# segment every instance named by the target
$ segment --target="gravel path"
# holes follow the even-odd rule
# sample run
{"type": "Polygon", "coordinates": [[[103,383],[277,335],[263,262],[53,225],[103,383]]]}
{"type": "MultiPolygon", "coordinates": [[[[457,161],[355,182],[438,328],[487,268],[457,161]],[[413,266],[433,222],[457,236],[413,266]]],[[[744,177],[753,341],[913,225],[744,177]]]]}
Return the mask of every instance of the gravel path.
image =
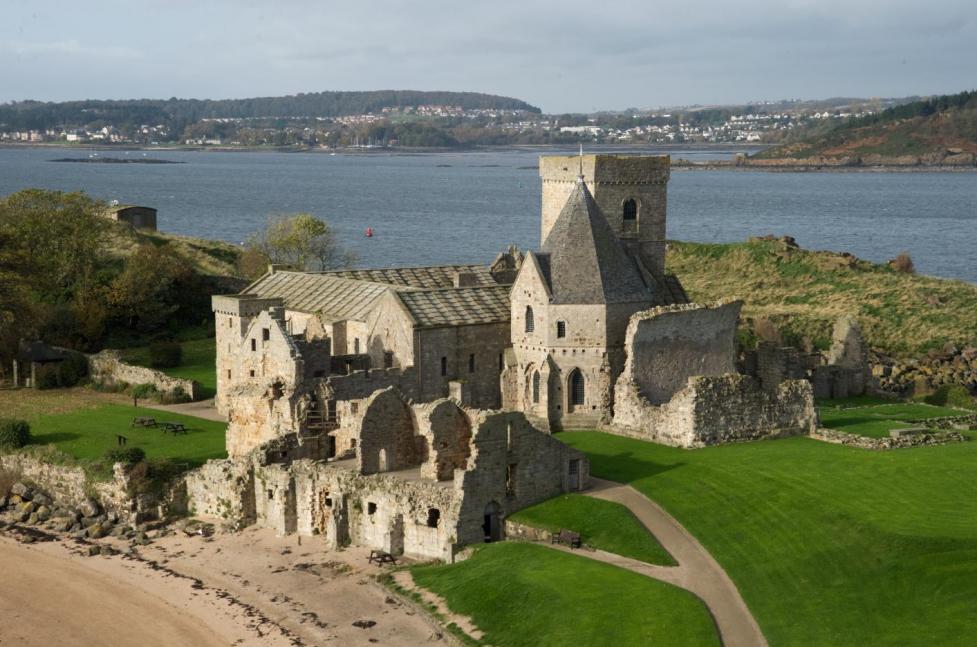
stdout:
{"type": "Polygon", "coordinates": [[[721,567],[698,541],[666,511],[630,486],[591,477],[592,488],[582,494],[619,503],[629,508],[679,564],[675,567],[656,566],[602,551],[572,551],[576,554],[616,565],[688,590],[703,600],[716,622],[723,644],[727,647],[765,647],[767,643],[759,627],[732,581],[721,567]]]}

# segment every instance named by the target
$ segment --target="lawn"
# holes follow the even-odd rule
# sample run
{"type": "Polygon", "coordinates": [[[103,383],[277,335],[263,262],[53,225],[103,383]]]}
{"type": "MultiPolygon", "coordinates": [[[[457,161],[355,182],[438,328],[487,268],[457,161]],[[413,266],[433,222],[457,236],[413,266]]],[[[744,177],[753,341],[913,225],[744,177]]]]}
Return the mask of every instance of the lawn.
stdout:
{"type": "Polygon", "coordinates": [[[575,645],[624,647],[649,645],[692,646],[720,645],[711,616],[701,601],[686,591],[620,568],[530,543],[506,542],[480,546],[471,558],[453,565],[421,566],[412,568],[413,581],[444,598],[453,612],[468,616],[484,634],[482,643],[505,647],[535,647],[575,645]]]}
{"type": "Polygon", "coordinates": [[[915,426],[912,422],[933,418],[969,415],[973,412],[918,403],[895,403],[847,407],[843,403],[832,407],[823,402],[820,411],[821,424],[825,427],[854,434],[872,437],[888,437],[890,430],[915,426]]]}
{"type": "MultiPolygon", "coordinates": [[[[166,374],[176,377],[195,380],[202,385],[200,400],[211,398],[216,394],[216,377],[215,340],[210,338],[181,341],[183,352],[181,365],[173,368],[160,369],[166,374]]],[[[125,361],[140,366],[149,366],[149,351],[147,346],[123,350],[122,356],[125,361]]]]}
{"type": "Polygon", "coordinates": [[[78,459],[88,460],[101,458],[107,449],[117,448],[117,436],[121,435],[127,438],[127,447],[141,447],[149,458],[167,458],[186,463],[193,467],[203,464],[208,459],[226,457],[225,444],[225,423],[150,409],[114,404],[107,404],[92,408],[78,409],[68,413],[41,415],[31,421],[31,431],[35,445],[54,444],[58,449],[78,459]],[[133,418],[138,416],[152,417],[156,419],[183,423],[188,431],[186,435],[165,433],[161,428],[130,427],[133,418]]]}
{"type": "Polygon", "coordinates": [[[576,494],[569,494],[553,498],[509,516],[508,520],[551,531],[567,529],[580,533],[583,542],[596,548],[649,563],[663,565],[676,565],[675,561],[638,519],[624,505],[576,494]]]}
{"type": "Polygon", "coordinates": [[[568,432],[557,437],[590,456],[593,475],[631,484],[673,514],[712,554],[733,578],[771,645],[972,645],[977,634],[977,497],[973,496],[977,473],[977,442],[883,452],[874,452],[802,438],[734,444],[689,451],[595,432],[568,432]]]}

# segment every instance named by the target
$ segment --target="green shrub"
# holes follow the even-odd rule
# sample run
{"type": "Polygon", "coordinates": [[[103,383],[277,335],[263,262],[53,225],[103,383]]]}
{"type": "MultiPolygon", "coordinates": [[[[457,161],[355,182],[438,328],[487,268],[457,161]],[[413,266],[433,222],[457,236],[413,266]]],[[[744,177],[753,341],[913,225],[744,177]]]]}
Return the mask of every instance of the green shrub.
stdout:
{"type": "Polygon", "coordinates": [[[61,384],[58,364],[48,364],[40,365],[35,372],[35,388],[43,390],[59,388],[61,384]]]}
{"type": "Polygon", "coordinates": [[[931,394],[925,396],[921,399],[926,403],[932,405],[966,409],[977,409],[977,402],[965,386],[957,384],[951,385],[944,385],[931,394]]]}
{"type": "Polygon", "coordinates": [[[89,367],[87,358],[82,353],[70,353],[60,365],[60,386],[67,387],[75,386],[85,378],[88,374],[89,367]]]}
{"type": "Polygon", "coordinates": [[[159,399],[159,393],[155,385],[146,383],[144,384],[137,384],[132,387],[132,394],[134,398],[141,399],[159,399]]]}
{"type": "Polygon", "coordinates": [[[11,419],[0,419],[0,448],[7,449],[17,449],[25,446],[31,443],[30,425],[25,420],[11,419]]]}
{"type": "Polygon", "coordinates": [[[189,402],[191,401],[191,397],[186,393],[182,386],[177,386],[169,391],[162,394],[161,397],[161,402],[164,404],[177,404],[189,402]]]}
{"type": "Polygon", "coordinates": [[[131,465],[142,462],[145,458],[145,451],[137,446],[132,447],[121,447],[107,450],[104,455],[105,460],[111,463],[122,463],[131,465]]]}
{"type": "Polygon", "coordinates": [[[181,365],[183,349],[179,342],[167,340],[159,340],[151,343],[149,347],[149,363],[152,368],[172,368],[181,365]]]}

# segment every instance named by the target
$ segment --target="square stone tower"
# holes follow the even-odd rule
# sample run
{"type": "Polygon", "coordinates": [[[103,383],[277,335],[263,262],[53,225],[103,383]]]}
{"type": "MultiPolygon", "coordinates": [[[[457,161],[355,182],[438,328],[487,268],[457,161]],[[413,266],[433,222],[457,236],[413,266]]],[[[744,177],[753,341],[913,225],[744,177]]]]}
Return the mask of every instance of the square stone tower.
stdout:
{"type": "Polygon", "coordinates": [[[588,189],[613,230],[632,254],[640,256],[648,269],[660,275],[664,275],[666,228],[667,186],[670,175],[670,156],[637,156],[597,154],[578,156],[544,156],[540,158],[540,175],[542,179],[542,198],[541,241],[545,241],[575,187],[581,168],[588,189]]]}

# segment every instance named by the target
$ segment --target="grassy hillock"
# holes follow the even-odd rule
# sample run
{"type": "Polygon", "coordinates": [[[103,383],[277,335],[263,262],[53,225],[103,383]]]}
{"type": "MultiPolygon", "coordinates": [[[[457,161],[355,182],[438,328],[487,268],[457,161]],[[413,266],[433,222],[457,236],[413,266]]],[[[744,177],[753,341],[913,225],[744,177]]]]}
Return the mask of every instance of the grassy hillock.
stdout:
{"type": "Polygon", "coordinates": [[[887,266],[864,261],[847,254],[803,250],[779,240],[752,240],[746,243],[716,244],[672,242],[667,259],[668,271],[678,274],[692,300],[701,302],[723,299],[741,299],[745,301],[743,316],[750,319],[767,318],[777,325],[789,342],[799,342],[806,337],[815,347],[828,348],[833,322],[844,313],[856,316],[871,347],[902,357],[912,357],[950,342],[963,346],[977,343],[977,285],[900,272],[887,266]]]}
{"type": "Polygon", "coordinates": [[[935,97],[894,107],[875,114],[852,119],[831,127],[823,125],[799,133],[796,139],[757,154],[754,159],[806,159],[822,157],[833,158],[862,158],[861,162],[868,164],[898,162],[897,158],[906,156],[921,157],[920,164],[973,164],[973,157],[977,152],[977,92],[964,92],[954,95],[935,97]]]}
{"type": "Polygon", "coordinates": [[[136,230],[126,224],[119,224],[113,231],[112,238],[109,244],[109,253],[118,258],[125,258],[133,253],[142,245],[148,244],[165,249],[185,260],[197,274],[220,277],[233,277],[238,275],[237,264],[241,251],[239,247],[227,242],[187,237],[163,232],[136,230]]]}

